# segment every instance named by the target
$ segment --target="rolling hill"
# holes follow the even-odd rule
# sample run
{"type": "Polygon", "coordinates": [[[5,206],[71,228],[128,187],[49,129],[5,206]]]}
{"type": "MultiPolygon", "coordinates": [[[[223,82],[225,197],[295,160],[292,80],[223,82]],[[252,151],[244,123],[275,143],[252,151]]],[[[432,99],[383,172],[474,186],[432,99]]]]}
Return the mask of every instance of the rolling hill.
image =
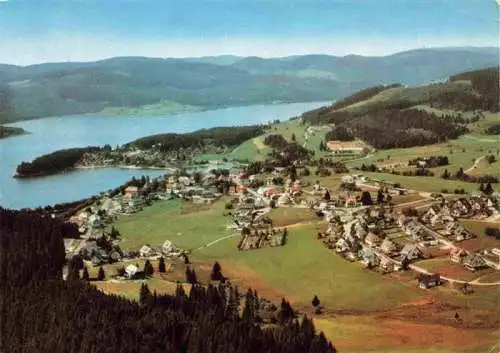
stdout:
{"type": "Polygon", "coordinates": [[[362,139],[378,149],[402,148],[443,142],[449,139],[455,139],[469,131],[469,125],[484,118],[483,111],[499,112],[499,68],[496,66],[491,68],[467,72],[451,76],[446,82],[412,87],[406,87],[399,85],[377,86],[360,91],[329,106],[316,109],[303,114],[304,119],[314,124],[334,124],[334,129],[327,134],[327,138],[331,140],[343,139],[349,135],[351,140],[355,136],[362,139]],[[463,112],[471,112],[472,116],[466,117],[463,112]]]}
{"type": "MultiPolygon", "coordinates": [[[[498,53],[496,48],[448,48],[415,50],[382,57],[310,55],[270,59],[251,57],[224,56],[177,59],[167,59],[136,57],[123,57],[91,62],[48,63],[23,67],[12,65],[0,65],[0,123],[38,117],[84,113],[97,113],[105,109],[121,107],[132,108],[155,105],[162,102],[172,102],[174,106],[187,106],[191,109],[210,109],[219,107],[265,103],[334,100],[373,85],[397,83],[409,85],[440,81],[449,76],[473,69],[481,69],[498,64],[498,53]]],[[[129,111],[126,109],[111,109],[111,111],[129,111]]]]}

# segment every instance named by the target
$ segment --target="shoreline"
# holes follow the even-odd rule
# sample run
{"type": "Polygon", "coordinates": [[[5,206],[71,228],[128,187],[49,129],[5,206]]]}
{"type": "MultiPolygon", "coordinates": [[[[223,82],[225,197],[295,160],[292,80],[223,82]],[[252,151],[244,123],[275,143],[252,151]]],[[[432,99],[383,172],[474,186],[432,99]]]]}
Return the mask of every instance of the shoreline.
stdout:
{"type": "Polygon", "coordinates": [[[139,170],[175,170],[179,167],[144,167],[132,165],[118,165],[114,166],[112,165],[107,166],[101,165],[96,165],[94,166],[76,166],[62,170],[57,172],[53,172],[41,173],[30,175],[22,175],[17,173],[13,175],[13,178],[18,179],[29,179],[49,176],[61,174],[77,170],[99,169],[112,168],[118,169],[139,170]]]}
{"type": "Polygon", "coordinates": [[[289,101],[283,100],[285,101],[261,102],[231,105],[202,107],[197,111],[183,111],[176,113],[146,115],[148,114],[141,115],[127,114],[110,114],[99,112],[91,112],[75,113],[63,115],[56,115],[42,116],[23,118],[14,121],[10,121],[1,125],[8,126],[17,127],[16,124],[31,121],[52,118],[58,118],[76,116],[90,116],[97,117],[101,116],[106,117],[126,117],[139,118],[143,116],[161,117],[162,116],[174,116],[185,115],[195,113],[200,113],[209,111],[213,111],[236,108],[240,108],[257,106],[297,104],[320,103],[328,105],[336,101],[334,100],[330,101],[318,100],[293,100],[289,101]]]}
{"type": "Polygon", "coordinates": [[[109,168],[124,169],[145,170],[163,170],[176,169],[179,167],[161,167],[147,166],[141,167],[143,166],[129,165],[98,165],[86,166],[80,165],[72,168],[73,169],[79,169],[83,170],[88,169],[98,169],[109,168]]]}
{"type": "MultiPolygon", "coordinates": [[[[148,166],[126,165],[92,165],[90,166],[79,165],[63,170],[57,172],[49,173],[42,173],[30,175],[26,175],[14,174],[12,178],[19,179],[29,179],[49,176],[56,175],[78,170],[103,169],[108,168],[130,170],[164,170],[172,173],[182,167],[171,166],[167,167],[148,166]]],[[[207,165],[194,165],[190,166],[188,165],[183,168],[187,169],[206,166],[207,165]]]]}

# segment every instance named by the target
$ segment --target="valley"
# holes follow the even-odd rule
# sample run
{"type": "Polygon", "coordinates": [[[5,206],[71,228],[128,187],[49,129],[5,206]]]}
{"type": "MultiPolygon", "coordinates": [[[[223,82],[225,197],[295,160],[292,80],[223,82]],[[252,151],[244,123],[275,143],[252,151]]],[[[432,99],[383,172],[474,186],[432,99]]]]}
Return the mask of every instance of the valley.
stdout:
{"type": "MultiPolygon", "coordinates": [[[[180,290],[230,283],[244,293],[248,287],[257,291],[262,303],[257,312],[264,324],[273,325],[284,310],[277,309],[282,298],[286,298],[297,316],[308,315],[341,352],[366,352],[366,341],[371,342],[369,352],[482,352],[498,342],[499,257],[498,136],[487,131],[499,121],[498,104],[475,90],[475,79],[484,75],[482,70],[469,81],[443,83],[417,87],[381,86],[365,90],[331,105],[296,114],[289,119],[269,118],[256,125],[203,129],[192,132],[157,134],[134,139],[115,147],[112,141],[101,147],[58,151],[18,167],[18,172],[46,165],[53,168],[63,161],[59,170],[51,169],[49,173],[67,172],[67,167],[85,174],[94,168],[137,168],[137,173],[153,169],[156,175],[135,177],[113,191],[103,192],[57,215],[79,228],[79,239],[65,239],[67,261],[80,257],[83,264],[77,275],[103,292],[139,301],[144,285],[158,294],[176,295],[180,290]],[[454,95],[460,96],[464,105],[454,109],[454,95]],[[218,264],[223,280],[214,278],[214,264],[218,264]],[[310,305],[314,296],[322,303],[310,305]]],[[[71,267],[66,267],[65,276],[71,276],[71,267]]]]}

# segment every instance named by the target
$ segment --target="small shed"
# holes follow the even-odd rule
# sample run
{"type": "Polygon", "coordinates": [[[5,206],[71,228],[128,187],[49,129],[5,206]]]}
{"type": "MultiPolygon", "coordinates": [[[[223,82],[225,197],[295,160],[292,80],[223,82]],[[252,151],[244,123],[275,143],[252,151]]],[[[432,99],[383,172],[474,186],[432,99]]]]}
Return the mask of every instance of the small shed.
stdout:
{"type": "Polygon", "coordinates": [[[419,274],[416,278],[418,285],[421,289],[428,289],[440,285],[441,283],[440,275],[438,274],[419,274]]]}

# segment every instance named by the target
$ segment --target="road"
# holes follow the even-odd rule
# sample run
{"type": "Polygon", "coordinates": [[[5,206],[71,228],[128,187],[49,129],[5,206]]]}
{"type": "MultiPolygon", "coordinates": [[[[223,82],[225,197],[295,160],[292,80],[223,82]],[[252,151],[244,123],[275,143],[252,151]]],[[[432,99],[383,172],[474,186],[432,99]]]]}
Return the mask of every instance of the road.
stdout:
{"type": "Polygon", "coordinates": [[[464,171],[464,173],[468,173],[474,170],[478,165],[486,156],[482,156],[478,158],[477,158],[471,167],[464,171]]]}

